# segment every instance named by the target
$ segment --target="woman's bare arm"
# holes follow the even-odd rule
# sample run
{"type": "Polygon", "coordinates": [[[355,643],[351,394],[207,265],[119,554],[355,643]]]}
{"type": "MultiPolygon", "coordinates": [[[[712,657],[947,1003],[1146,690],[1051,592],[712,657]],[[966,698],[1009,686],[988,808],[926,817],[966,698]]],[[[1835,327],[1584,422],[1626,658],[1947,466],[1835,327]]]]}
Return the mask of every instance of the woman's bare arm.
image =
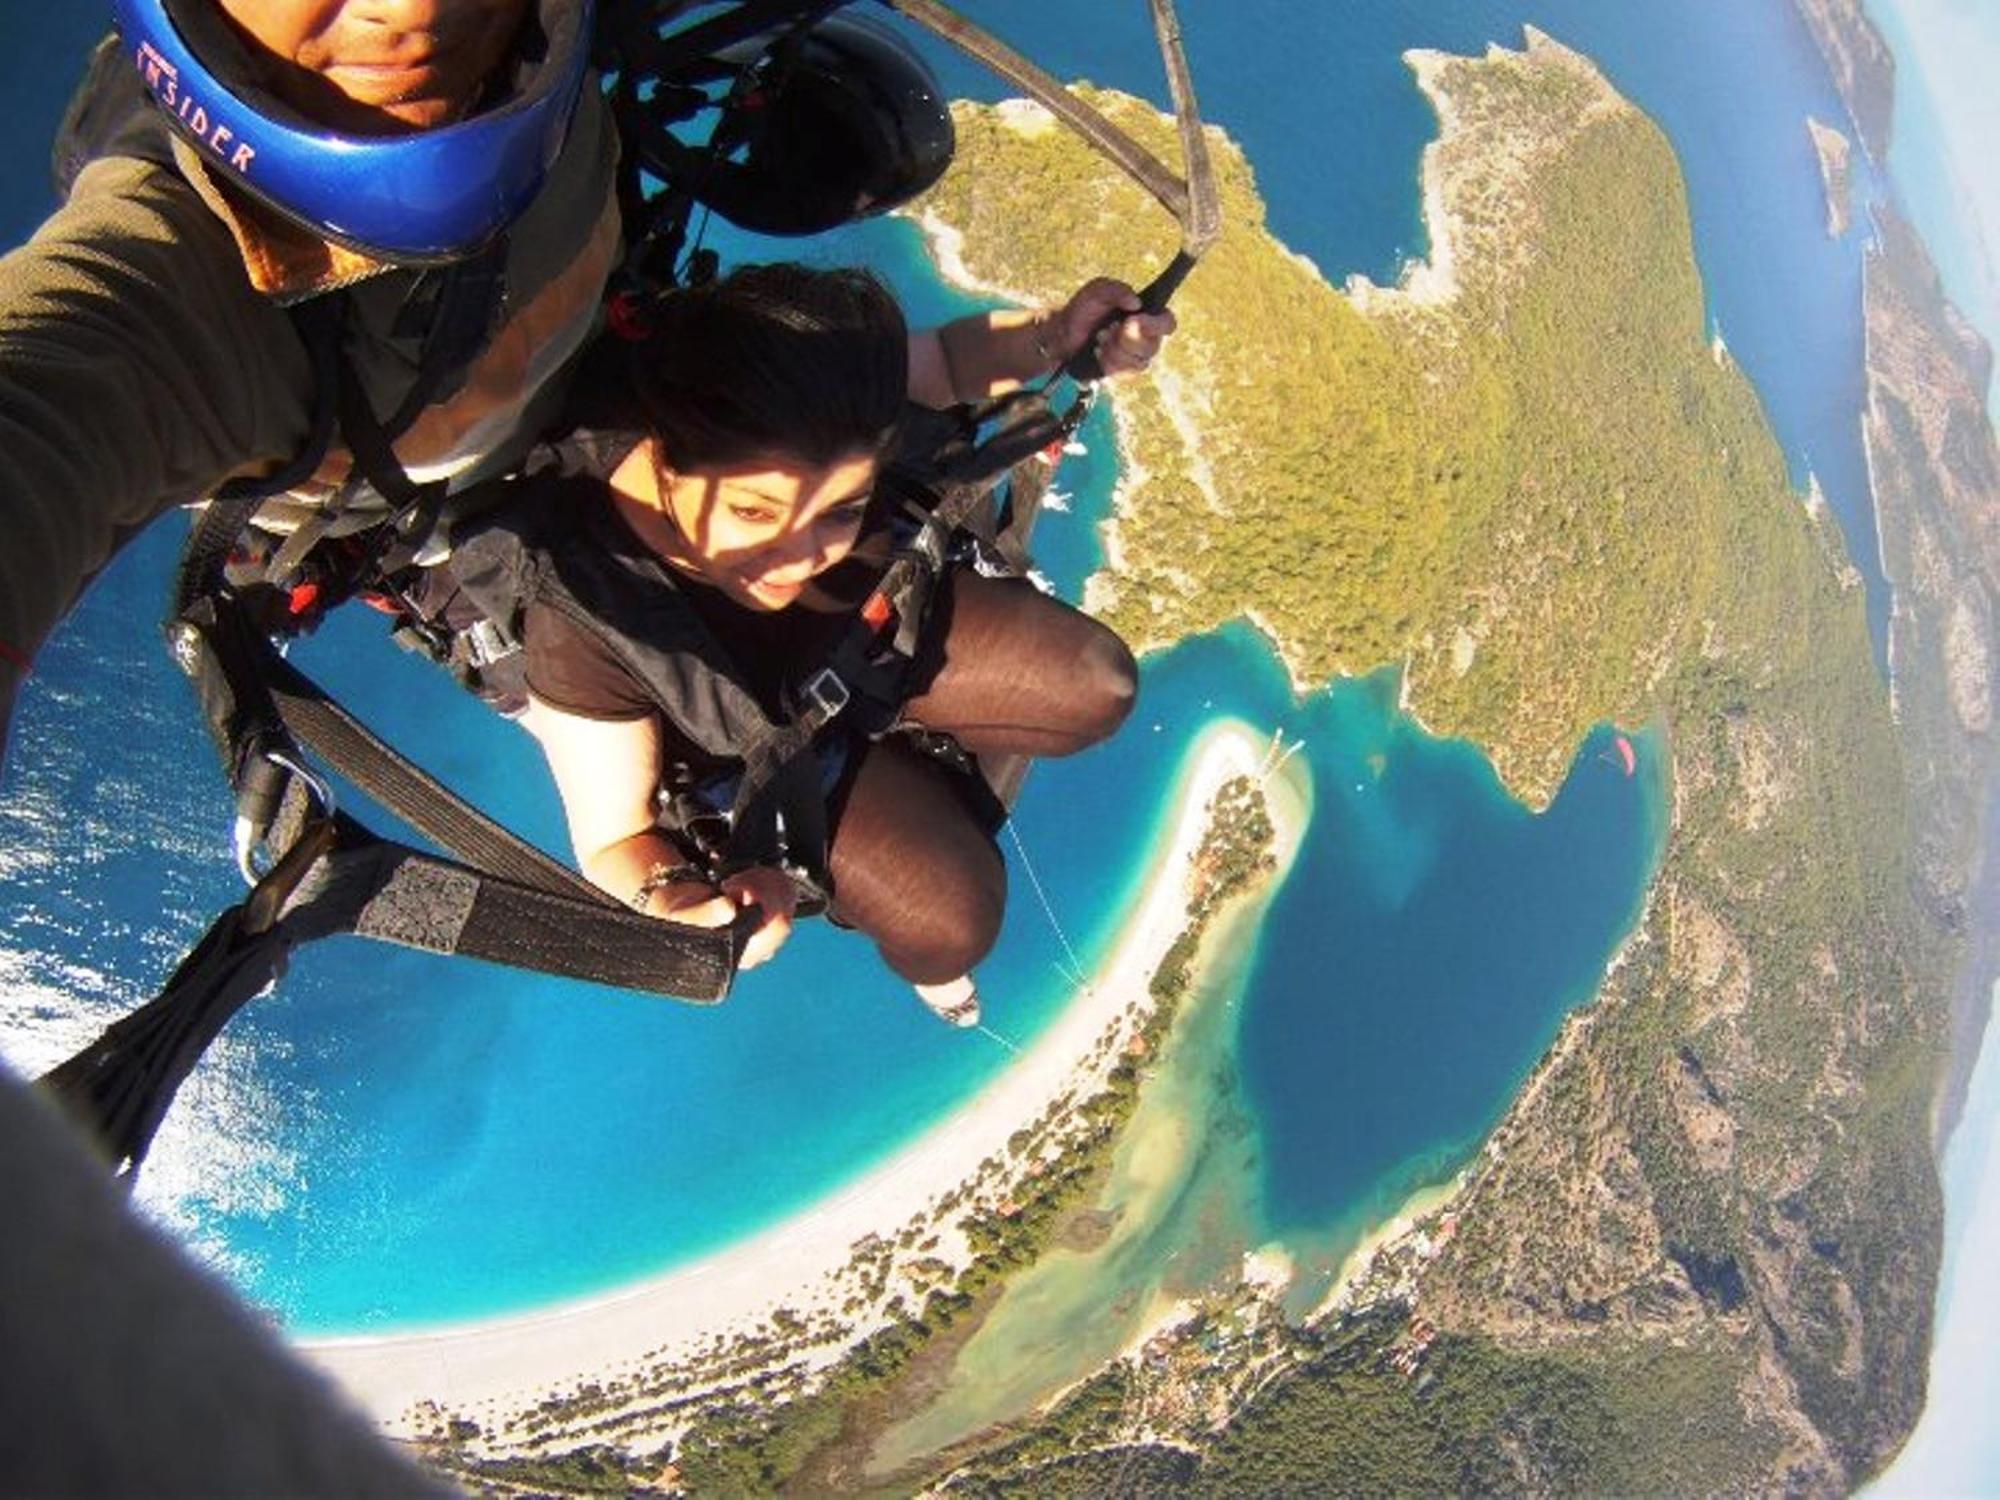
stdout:
{"type": "Polygon", "coordinates": [[[746,945],[739,967],[752,968],[774,954],[789,935],[795,892],[781,872],[758,868],[725,879],[720,890],[699,879],[659,882],[659,875],[685,863],[681,854],[656,824],[656,795],[661,775],[661,743],[656,719],[598,720],[572,714],[535,699],[522,722],[540,743],[558,787],[579,869],[593,884],[647,914],[695,926],[716,927],[731,923],[745,906],[758,905],[766,919],[746,945]]]}
{"type": "Polygon", "coordinates": [[[1122,282],[1100,277],[1086,284],[1060,308],[991,310],[913,334],[910,341],[910,399],[938,409],[997,395],[1050,372],[1094,339],[1107,375],[1143,369],[1175,324],[1172,313],[1142,314],[1137,294],[1122,282]],[[1106,321],[1121,312],[1131,314],[1106,328],[1106,321]]]}

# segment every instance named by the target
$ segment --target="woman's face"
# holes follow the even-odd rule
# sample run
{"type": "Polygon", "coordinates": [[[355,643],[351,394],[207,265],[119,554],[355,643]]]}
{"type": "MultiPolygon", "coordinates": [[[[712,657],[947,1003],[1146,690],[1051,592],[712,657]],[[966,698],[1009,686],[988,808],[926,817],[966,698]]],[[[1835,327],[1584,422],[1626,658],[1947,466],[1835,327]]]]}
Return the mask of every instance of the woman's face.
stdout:
{"type": "Polygon", "coordinates": [[[741,603],[767,612],[785,608],[797,599],[811,579],[848,556],[860,533],[879,467],[873,455],[858,454],[820,468],[780,457],[726,468],[659,472],[660,503],[691,550],[704,578],[741,603]]]}

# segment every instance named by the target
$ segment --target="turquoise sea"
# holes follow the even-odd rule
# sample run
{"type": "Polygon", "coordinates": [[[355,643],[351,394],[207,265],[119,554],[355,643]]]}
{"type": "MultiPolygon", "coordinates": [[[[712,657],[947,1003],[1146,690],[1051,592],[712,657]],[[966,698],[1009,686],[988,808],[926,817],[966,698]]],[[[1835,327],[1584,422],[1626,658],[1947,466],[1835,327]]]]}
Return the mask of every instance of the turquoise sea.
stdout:
{"type": "MultiPolygon", "coordinates": [[[[299,1333],[383,1331],[515,1310],[598,1291],[701,1255],[798,1210],[904,1144],[1007,1066],[1005,1046],[938,1027],[849,936],[811,927],[721,1009],[701,1010],[342,941],[303,954],[278,994],[245,1012],[188,1088],[157,1150],[141,1197],[299,1333]]],[[[1213,1075],[1240,1127],[1240,1230],[1253,1244],[1276,1234],[1326,1258],[1411,1189],[1451,1173],[1491,1124],[1634,921],[1664,833],[1663,745],[1643,732],[1635,779],[1607,756],[1608,728],[1578,747],[1570,783],[1542,817],[1513,804],[1474,747],[1432,739],[1396,711],[1394,681],[1370,676],[1296,700],[1261,639],[1233,627],[1148,661],[1139,711],[1119,740],[1079,760],[1037,767],[1017,821],[1055,920],[1044,915],[1017,856],[1009,931],[982,974],[993,1027],[1018,1042],[1034,1035],[1066,1002],[1071,962],[1095,963],[1130,905],[1185,750],[1204,723],[1225,713],[1303,741],[1318,806],[1300,861],[1232,966],[1236,1023],[1216,1030],[1213,1075]]],[[[1516,45],[1525,19],[1587,50],[1670,131],[1685,163],[1712,317],[1755,382],[1798,474],[1817,472],[1872,580],[1872,528],[1854,431],[1859,410],[1858,243],[1828,243],[1804,115],[1839,119],[1838,104],[1785,0],[1661,9],[1587,4],[1320,5],[1184,0],[1190,47],[1206,113],[1249,147],[1278,232],[1336,282],[1355,270],[1385,281],[1425,245],[1417,216],[1416,159],[1434,124],[1398,58],[1405,47],[1516,45]]],[[[0,955],[1,1051],[21,1071],[38,1070],[146,993],[234,890],[220,777],[152,629],[179,532],[168,520],[125,551],[42,658],[23,705],[0,799],[10,937],[0,955]]],[[[560,816],[532,747],[356,617],[333,624],[301,658],[440,774],[557,848],[560,816]]],[[[1159,95],[1142,6],[993,2],[967,8],[1055,68],[1159,95]]],[[[1,63],[18,115],[0,237],[19,239],[46,202],[36,138],[60,110],[63,77],[96,28],[63,9],[41,10],[1,63]]],[[[1059,480],[1073,508],[1046,518],[1037,551],[1065,593],[1089,571],[1113,476],[1108,425],[1098,419],[1059,480]]],[[[815,258],[869,258],[891,275],[921,320],[965,305],[932,276],[912,229],[890,222],[810,248],[815,258]]]]}

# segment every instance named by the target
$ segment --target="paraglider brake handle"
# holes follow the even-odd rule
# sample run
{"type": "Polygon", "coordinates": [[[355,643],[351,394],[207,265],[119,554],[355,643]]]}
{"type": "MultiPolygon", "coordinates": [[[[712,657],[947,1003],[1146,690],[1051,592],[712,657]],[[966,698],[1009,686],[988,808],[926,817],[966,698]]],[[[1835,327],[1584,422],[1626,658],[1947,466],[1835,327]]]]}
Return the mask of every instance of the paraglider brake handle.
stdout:
{"type": "MultiPolygon", "coordinates": [[[[1165,269],[1139,293],[1141,314],[1155,314],[1165,310],[1172,296],[1195,265],[1198,257],[1184,249],[1177,252],[1165,269]]],[[[1104,378],[1105,371],[1097,350],[1098,337],[1135,313],[1119,310],[1106,315],[1090,337],[1062,366],[1062,373],[1078,383],[1093,383],[1104,378]]]]}
{"type": "MultiPolygon", "coordinates": [[[[888,5],[991,69],[1041,104],[1171,213],[1181,228],[1181,247],[1164,271],[1141,294],[1141,312],[1160,313],[1204,251],[1214,244],[1222,229],[1220,201],[1173,0],[1147,0],[1168,82],[1185,175],[1178,175],[1086,100],[1000,40],[938,0],[882,0],[888,5]]],[[[1083,385],[1095,384],[1105,373],[1096,351],[1097,336],[1130,314],[1114,312],[1060,368],[1060,373],[1083,385]]]]}

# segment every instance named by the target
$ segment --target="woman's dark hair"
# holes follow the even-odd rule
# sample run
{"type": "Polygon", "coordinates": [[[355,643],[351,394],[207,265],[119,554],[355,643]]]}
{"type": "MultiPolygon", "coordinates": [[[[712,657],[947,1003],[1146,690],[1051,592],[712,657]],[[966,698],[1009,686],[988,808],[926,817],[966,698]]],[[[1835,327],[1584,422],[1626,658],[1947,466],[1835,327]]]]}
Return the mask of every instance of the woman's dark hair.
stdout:
{"type": "Polygon", "coordinates": [[[885,286],[867,271],[778,264],[743,267],[713,284],[670,292],[654,309],[647,338],[634,349],[634,382],[642,420],[670,465],[684,470],[719,467],[777,454],[821,467],[859,452],[879,452],[892,434],[906,400],[908,377],[907,328],[901,310],[885,286]]]}

